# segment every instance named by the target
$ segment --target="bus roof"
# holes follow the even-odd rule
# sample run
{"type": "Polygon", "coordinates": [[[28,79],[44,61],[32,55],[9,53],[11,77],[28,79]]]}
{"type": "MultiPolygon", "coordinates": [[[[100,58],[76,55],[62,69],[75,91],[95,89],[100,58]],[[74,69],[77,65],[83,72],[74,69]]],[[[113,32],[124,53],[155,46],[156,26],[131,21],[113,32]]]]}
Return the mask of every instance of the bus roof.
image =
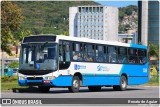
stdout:
{"type": "MultiPolygon", "coordinates": [[[[38,35],[33,35],[25,37],[24,38],[25,38],[33,36],[48,36],[52,37],[50,36],[56,37],[56,38],[55,42],[56,40],[57,44],[60,39],[63,40],[67,40],[81,42],[93,43],[100,44],[112,45],[121,46],[127,47],[140,48],[147,49],[147,46],[143,45],[134,44],[124,43],[116,41],[111,41],[97,40],[86,38],[73,37],[69,36],[62,35],[48,34],[40,34],[38,35]]],[[[23,40],[22,42],[24,42],[24,39],[23,40]]]]}
{"type": "Polygon", "coordinates": [[[73,41],[82,42],[94,43],[101,44],[111,45],[122,46],[127,47],[140,48],[147,49],[147,46],[143,45],[135,44],[124,43],[116,41],[111,41],[97,40],[86,38],[72,37],[70,37],[62,35],[56,35],[57,37],[57,39],[69,40],[73,41]]]}

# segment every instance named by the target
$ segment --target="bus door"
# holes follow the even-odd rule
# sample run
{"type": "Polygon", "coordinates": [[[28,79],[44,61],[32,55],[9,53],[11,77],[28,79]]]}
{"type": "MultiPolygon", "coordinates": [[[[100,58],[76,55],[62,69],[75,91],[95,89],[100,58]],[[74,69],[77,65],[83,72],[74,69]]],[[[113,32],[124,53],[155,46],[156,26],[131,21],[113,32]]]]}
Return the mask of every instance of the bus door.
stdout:
{"type": "Polygon", "coordinates": [[[65,71],[69,68],[70,64],[70,53],[71,55],[70,50],[70,42],[66,41],[60,41],[59,44],[59,68],[60,72],[59,70],[60,74],[64,75],[68,75],[70,73],[65,71]]]}

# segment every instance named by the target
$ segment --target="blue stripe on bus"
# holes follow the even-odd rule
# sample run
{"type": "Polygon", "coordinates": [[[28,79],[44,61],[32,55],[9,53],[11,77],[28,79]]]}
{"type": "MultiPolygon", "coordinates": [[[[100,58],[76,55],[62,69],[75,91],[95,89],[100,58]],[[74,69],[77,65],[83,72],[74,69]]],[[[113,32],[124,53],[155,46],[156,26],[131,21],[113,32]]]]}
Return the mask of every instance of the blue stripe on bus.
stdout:
{"type": "Polygon", "coordinates": [[[44,82],[41,80],[28,80],[25,82],[44,82]]]}
{"type": "Polygon", "coordinates": [[[83,86],[98,86],[113,85],[119,85],[120,83],[120,77],[116,76],[113,77],[109,76],[103,76],[105,77],[99,76],[83,76],[83,86]]]}
{"type": "Polygon", "coordinates": [[[27,84],[26,80],[18,80],[18,84],[21,86],[27,86],[27,84]]]}
{"type": "Polygon", "coordinates": [[[72,80],[73,76],[67,75],[69,76],[60,76],[53,80],[51,80],[52,85],[55,86],[71,86],[72,84],[72,80]]]}
{"type": "Polygon", "coordinates": [[[136,48],[140,48],[147,49],[147,46],[143,45],[131,44],[130,43],[130,47],[136,48]]]}

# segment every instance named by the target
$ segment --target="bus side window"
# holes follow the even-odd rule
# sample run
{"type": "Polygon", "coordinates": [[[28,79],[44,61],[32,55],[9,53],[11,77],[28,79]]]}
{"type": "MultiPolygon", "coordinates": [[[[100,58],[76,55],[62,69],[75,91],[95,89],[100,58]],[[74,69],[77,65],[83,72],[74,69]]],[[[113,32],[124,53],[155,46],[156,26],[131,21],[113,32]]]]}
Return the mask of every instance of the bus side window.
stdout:
{"type": "Polygon", "coordinates": [[[68,62],[70,62],[70,43],[66,41],[63,42],[63,47],[64,53],[63,53],[65,57],[65,61],[68,62]]]}
{"type": "Polygon", "coordinates": [[[81,57],[83,56],[82,53],[83,47],[81,43],[73,43],[72,46],[72,56],[73,54],[72,59],[75,61],[82,61],[83,58],[81,57]]]}
{"type": "Polygon", "coordinates": [[[59,61],[62,62],[64,61],[63,58],[64,60],[63,55],[63,48],[62,41],[60,41],[59,44],[59,61]]]}
{"type": "Polygon", "coordinates": [[[141,64],[145,64],[147,62],[146,51],[147,50],[142,50],[138,49],[138,63],[141,64]]]}
{"type": "Polygon", "coordinates": [[[127,50],[127,48],[122,47],[118,47],[118,63],[128,63],[127,50]]]}
{"type": "Polygon", "coordinates": [[[100,45],[97,45],[96,48],[96,61],[99,62],[106,62],[106,57],[104,56],[106,56],[104,52],[106,52],[104,50],[104,46],[100,45]]]}
{"type": "Polygon", "coordinates": [[[116,47],[112,46],[108,46],[108,52],[109,58],[109,62],[114,63],[118,62],[117,61],[117,56],[116,47]]]}
{"type": "Polygon", "coordinates": [[[108,47],[106,46],[104,46],[104,62],[108,62],[108,47]]]}
{"type": "Polygon", "coordinates": [[[87,58],[89,58],[87,53],[88,49],[88,47],[87,49],[88,44],[84,44],[84,53],[83,51],[84,57],[83,55],[84,61],[89,61],[89,59],[87,58]]]}
{"type": "Polygon", "coordinates": [[[128,63],[136,64],[138,62],[137,59],[137,50],[132,48],[129,48],[128,50],[129,60],[128,58],[128,63]]]}
{"type": "Polygon", "coordinates": [[[94,51],[94,45],[92,44],[88,44],[87,47],[87,51],[88,49],[87,54],[87,61],[92,61],[90,62],[94,61],[95,54],[94,51]]]}

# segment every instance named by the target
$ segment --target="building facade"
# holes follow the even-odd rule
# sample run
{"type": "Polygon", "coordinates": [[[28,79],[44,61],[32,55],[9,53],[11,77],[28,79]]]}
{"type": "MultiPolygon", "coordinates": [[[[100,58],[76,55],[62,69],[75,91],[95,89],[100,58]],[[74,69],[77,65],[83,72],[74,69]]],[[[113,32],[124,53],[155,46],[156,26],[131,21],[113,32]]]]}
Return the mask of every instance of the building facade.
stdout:
{"type": "Polygon", "coordinates": [[[159,11],[160,7],[159,9],[160,4],[159,1],[138,1],[138,41],[145,45],[148,45],[149,41],[150,42],[156,45],[159,45],[159,33],[160,29],[159,25],[160,23],[160,19],[158,18],[160,18],[159,14],[160,10],[159,11]]]}
{"type": "Polygon", "coordinates": [[[69,10],[69,34],[70,36],[79,37],[84,37],[92,39],[103,40],[117,41],[118,39],[118,8],[110,6],[79,6],[77,7],[70,7],[69,10]]]}

